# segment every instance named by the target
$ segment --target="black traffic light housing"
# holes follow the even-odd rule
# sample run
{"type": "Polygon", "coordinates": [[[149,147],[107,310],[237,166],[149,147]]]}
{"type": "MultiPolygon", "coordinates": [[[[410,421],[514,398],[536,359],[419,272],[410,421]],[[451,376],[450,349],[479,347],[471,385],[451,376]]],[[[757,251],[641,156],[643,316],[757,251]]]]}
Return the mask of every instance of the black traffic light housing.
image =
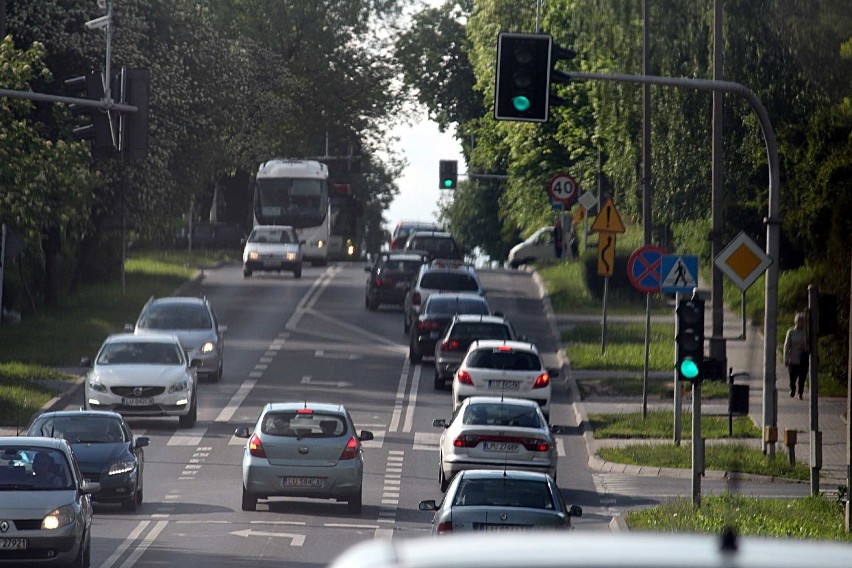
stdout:
{"type": "Polygon", "coordinates": [[[676,362],[676,370],[679,380],[691,382],[696,382],[702,379],[701,369],[704,358],[704,321],[705,301],[696,295],[691,298],[680,298],[676,310],[675,358],[676,362]]]}
{"type": "MultiPolygon", "coordinates": [[[[89,123],[74,128],[73,135],[76,140],[92,140],[92,156],[97,159],[106,159],[112,157],[115,151],[110,120],[110,114],[104,109],[76,104],[72,104],[68,106],[74,117],[88,117],[89,123]]],[[[102,101],[104,97],[104,86],[102,77],[99,72],[93,71],[86,75],[65,80],[65,84],[71,95],[77,98],[83,98],[95,101],[102,101]]]]}
{"type": "Polygon", "coordinates": [[[500,120],[508,120],[538,122],[547,122],[549,114],[549,102],[552,37],[547,34],[526,34],[501,32],[498,36],[495,98],[495,119],[500,120]]]}
{"type": "Polygon", "coordinates": [[[124,103],[137,107],[137,112],[125,112],[121,113],[122,124],[121,128],[122,138],[121,148],[125,160],[132,161],[145,159],[148,152],[148,132],[149,112],[148,108],[150,85],[150,69],[130,69],[125,71],[124,103]]]}
{"type": "Polygon", "coordinates": [[[452,190],[457,188],[457,160],[441,160],[439,163],[439,189],[452,190]]]}

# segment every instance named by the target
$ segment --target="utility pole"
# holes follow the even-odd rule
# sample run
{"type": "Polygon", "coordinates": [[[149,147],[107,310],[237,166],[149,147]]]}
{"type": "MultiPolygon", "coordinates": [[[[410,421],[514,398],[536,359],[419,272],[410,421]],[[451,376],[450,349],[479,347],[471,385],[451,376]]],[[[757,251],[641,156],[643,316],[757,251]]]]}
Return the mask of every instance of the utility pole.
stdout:
{"type": "MultiPolygon", "coordinates": [[[[711,172],[712,183],[711,257],[716,258],[722,251],[723,211],[724,207],[723,182],[723,91],[712,91],[712,161],[711,172]]],[[[724,314],[723,281],[722,271],[712,263],[712,331],[710,339],[710,357],[719,360],[726,360],[726,346],[724,338],[724,314]]],[[[714,0],[713,80],[721,81],[723,74],[723,35],[722,31],[723,11],[723,0],[714,0]]]]}

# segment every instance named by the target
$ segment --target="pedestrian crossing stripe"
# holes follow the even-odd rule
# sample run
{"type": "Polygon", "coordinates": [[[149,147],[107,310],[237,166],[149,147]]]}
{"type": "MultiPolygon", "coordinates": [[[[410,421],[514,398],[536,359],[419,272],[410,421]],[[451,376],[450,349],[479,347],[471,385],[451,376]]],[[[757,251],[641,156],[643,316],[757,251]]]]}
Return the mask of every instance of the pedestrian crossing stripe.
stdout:
{"type": "Polygon", "coordinates": [[[661,285],[661,292],[665,293],[684,292],[691,292],[694,288],[698,286],[697,278],[698,266],[697,256],[673,255],[666,255],[662,257],[661,266],[661,274],[664,275],[661,285]]]}

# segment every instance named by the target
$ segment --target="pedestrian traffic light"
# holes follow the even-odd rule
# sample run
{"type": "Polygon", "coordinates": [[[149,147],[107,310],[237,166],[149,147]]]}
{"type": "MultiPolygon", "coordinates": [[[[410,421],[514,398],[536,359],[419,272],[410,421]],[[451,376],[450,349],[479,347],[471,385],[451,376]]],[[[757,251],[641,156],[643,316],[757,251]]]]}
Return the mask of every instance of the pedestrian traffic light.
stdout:
{"type": "Polygon", "coordinates": [[[495,119],[500,120],[508,120],[538,122],[546,122],[549,114],[549,102],[552,37],[546,34],[525,34],[501,32],[498,36],[495,96],[495,119]]]}
{"type": "Polygon", "coordinates": [[[457,160],[441,160],[439,163],[439,189],[452,190],[457,188],[457,160]]]}
{"type": "MultiPolygon", "coordinates": [[[[106,159],[112,156],[114,152],[114,147],[109,112],[103,109],[76,104],[70,104],[69,109],[74,117],[88,117],[88,124],[82,124],[74,129],[73,135],[76,140],[92,140],[92,156],[97,159],[106,159]]],[[[100,72],[92,71],[86,75],[65,80],[65,84],[71,95],[77,98],[83,98],[95,101],[101,101],[104,97],[104,85],[100,72]]]]}
{"type": "Polygon", "coordinates": [[[676,310],[676,324],[675,347],[676,371],[680,380],[694,382],[701,381],[701,366],[704,359],[704,314],[705,304],[703,299],[694,296],[690,298],[680,298],[676,310]]]}

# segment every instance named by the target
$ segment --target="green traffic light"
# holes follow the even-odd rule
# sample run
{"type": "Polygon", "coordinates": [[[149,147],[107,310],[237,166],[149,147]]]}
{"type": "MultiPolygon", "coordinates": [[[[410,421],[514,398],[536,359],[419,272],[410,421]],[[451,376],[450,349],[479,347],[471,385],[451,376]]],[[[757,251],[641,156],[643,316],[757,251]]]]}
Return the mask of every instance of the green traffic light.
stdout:
{"type": "Polygon", "coordinates": [[[695,361],[690,358],[685,358],[680,364],[680,373],[684,378],[689,379],[694,379],[698,376],[699,372],[699,368],[695,361]]]}
{"type": "Polygon", "coordinates": [[[517,96],[512,98],[512,104],[514,108],[518,111],[523,112],[528,110],[531,105],[530,101],[527,97],[523,96],[517,96]]]}
{"type": "Polygon", "coordinates": [[[445,179],[443,182],[444,187],[450,189],[448,188],[452,188],[453,184],[453,183],[451,179],[445,179]]]}

